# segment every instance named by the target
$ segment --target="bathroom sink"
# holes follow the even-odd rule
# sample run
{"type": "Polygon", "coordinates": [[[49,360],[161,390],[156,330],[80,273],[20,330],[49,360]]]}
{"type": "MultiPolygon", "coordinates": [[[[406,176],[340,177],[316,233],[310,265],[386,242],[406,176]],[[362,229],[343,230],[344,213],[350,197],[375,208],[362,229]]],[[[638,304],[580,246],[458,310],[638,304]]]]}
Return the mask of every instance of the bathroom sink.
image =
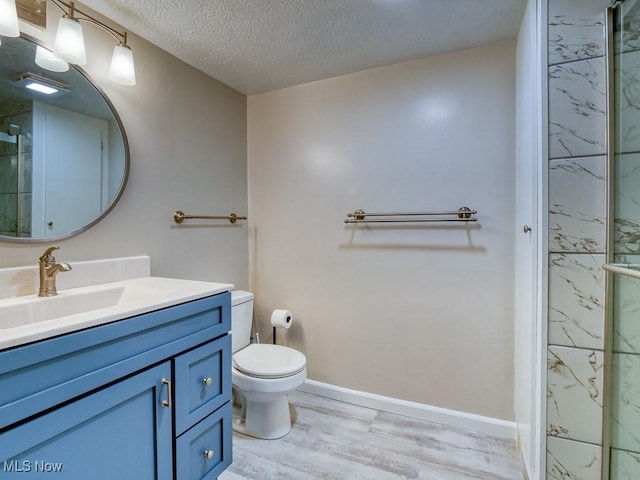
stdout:
{"type": "Polygon", "coordinates": [[[103,288],[96,288],[88,290],[86,288],[76,289],[66,292],[62,291],[57,297],[43,297],[33,296],[23,297],[13,302],[5,302],[0,304],[0,330],[13,328],[24,325],[31,324],[114,306],[120,302],[126,286],[111,286],[103,288]]]}
{"type": "Polygon", "coordinates": [[[233,289],[233,285],[227,284],[156,277],[144,277],[136,279],[91,286],[58,290],[58,295],[53,297],[24,296],[0,300],[0,349],[6,348],[118,320],[223,292],[233,289]]]}

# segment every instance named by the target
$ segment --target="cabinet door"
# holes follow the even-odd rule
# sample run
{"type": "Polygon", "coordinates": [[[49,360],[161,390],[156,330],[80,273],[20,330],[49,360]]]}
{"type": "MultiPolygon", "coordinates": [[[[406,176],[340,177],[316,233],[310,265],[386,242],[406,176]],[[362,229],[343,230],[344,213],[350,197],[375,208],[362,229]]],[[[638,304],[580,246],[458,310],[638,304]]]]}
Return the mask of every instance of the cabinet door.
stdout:
{"type": "Polygon", "coordinates": [[[164,406],[162,402],[169,398],[169,385],[163,383],[163,379],[171,379],[171,368],[169,361],[128,378],[0,434],[0,478],[39,479],[57,471],[57,477],[67,480],[105,479],[168,480],[172,478],[173,466],[172,426],[171,409],[164,406]]]}

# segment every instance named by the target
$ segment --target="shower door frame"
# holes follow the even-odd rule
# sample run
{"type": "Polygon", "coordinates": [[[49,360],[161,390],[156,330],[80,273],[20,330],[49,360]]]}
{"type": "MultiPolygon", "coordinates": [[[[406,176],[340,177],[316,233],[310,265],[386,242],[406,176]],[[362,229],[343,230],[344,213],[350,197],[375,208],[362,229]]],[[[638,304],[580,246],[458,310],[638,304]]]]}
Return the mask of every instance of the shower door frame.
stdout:
{"type": "MultiPolygon", "coordinates": [[[[606,203],[605,211],[607,216],[606,225],[606,236],[605,263],[609,264],[614,262],[614,210],[613,192],[615,144],[614,134],[615,130],[615,65],[614,26],[613,22],[614,10],[620,2],[614,2],[606,11],[604,35],[605,33],[606,59],[606,104],[607,108],[606,123],[606,137],[607,141],[606,152],[606,203]]],[[[611,447],[610,432],[610,410],[612,387],[611,380],[612,342],[613,310],[612,312],[613,279],[614,273],[606,271],[605,280],[604,355],[603,388],[602,451],[602,469],[601,476],[602,480],[610,480],[610,451],[611,447]]]]}
{"type": "MultiPolygon", "coordinates": [[[[606,118],[607,160],[606,173],[607,177],[606,188],[606,250],[605,263],[610,264],[615,263],[615,192],[616,118],[615,35],[615,27],[614,20],[615,10],[626,0],[614,0],[606,12],[605,34],[606,56],[606,97],[607,113],[606,118]]],[[[611,454],[611,411],[613,391],[613,371],[612,362],[613,358],[614,316],[613,306],[614,290],[614,281],[616,273],[607,270],[605,278],[605,317],[604,340],[603,400],[602,439],[602,480],[610,480],[611,454]]]]}

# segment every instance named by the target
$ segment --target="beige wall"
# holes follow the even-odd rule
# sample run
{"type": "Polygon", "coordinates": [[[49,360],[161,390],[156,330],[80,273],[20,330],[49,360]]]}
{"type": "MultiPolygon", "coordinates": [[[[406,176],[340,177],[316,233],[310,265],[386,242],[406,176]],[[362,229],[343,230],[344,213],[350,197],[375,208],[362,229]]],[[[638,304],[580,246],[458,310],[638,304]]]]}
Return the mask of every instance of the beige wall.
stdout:
{"type": "MultiPolygon", "coordinates": [[[[67,261],[145,254],[150,254],[153,275],[231,282],[245,289],[248,285],[247,224],[236,227],[218,226],[206,221],[203,227],[175,228],[172,215],[175,210],[210,215],[236,213],[245,214],[247,210],[246,143],[246,97],[209,77],[133,34],[129,38],[136,60],[137,86],[131,87],[119,86],[106,79],[113,43],[112,39],[98,29],[85,26],[90,64],[85,68],[105,91],[121,116],[129,138],[131,153],[131,173],[125,193],[116,208],[100,223],[76,237],[56,242],[61,248],[57,259],[67,261]]],[[[0,267],[33,264],[51,242],[35,245],[12,244],[0,241],[0,267]]],[[[27,28],[32,35],[45,35],[27,28]]]]}
{"type": "MultiPolygon", "coordinates": [[[[252,97],[245,97],[137,37],[129,37],[136,56],[138,86],[125,88],[105,80],[112,44],[108,37],[87,27],[90,63],[86,68],[111,99],[122,118],[130,140],[132,167],[128,186],[119,204],[102,222],[76,237],[55,243],[62,246],[57,258],[67,261],[145,254],[151,255],[153,275],[233,282],[240,288],[249,288],[249,271],[261,332],[268,334],[268,315],[273,308],[291,308],[297,318],[285,341],[307,353],[310,378],[360,390],[505,419],[513,419],[513,231],[514,44],[508,42],[344,76],[252,97]],[[464,205],[479,209],[479,229],[424,226],[351,228],[343,225],[344,214],[358,207],[371,211],[408,210],[446,210],[464,205]],[[173,211],[210,214],[247,211],[247,141],[249,146],[250,228],[204,225],[176,229],[171,218],[173,211]]],[[[32,265],[48,243],[29,245],[0,242],[0,266],[32,265]]]]}
{"type": "Polygon", "coordinates": [[[249,226],[251,287],[256,295],[256,312],[263,338],[269,333],[268,317],[274,307],[293,310],[296,322],[283,340],[307,354],[309,378],[353,389],[509,420],[513,419],[513,367],[514,123],[515,43],[507,42],[367,71],[250,97],[248,101],[249,226]],[[455,226],[344,226],[345,214],[357,208],[373,211],[451,210],[464,205],[478,209],[479,225],[469,230],[455,226]]]}

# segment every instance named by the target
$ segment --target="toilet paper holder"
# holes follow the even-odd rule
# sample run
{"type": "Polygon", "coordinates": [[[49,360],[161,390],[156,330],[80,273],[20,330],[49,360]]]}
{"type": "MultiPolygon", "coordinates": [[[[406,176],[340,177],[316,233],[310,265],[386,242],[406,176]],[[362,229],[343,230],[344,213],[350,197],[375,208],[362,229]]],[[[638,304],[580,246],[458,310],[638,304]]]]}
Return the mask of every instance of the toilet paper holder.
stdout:
{"type": "Polygon", "coordinates": [[[287,329],[291,326],[293,319],[293,315],[290,311],[282,309],[274,309],[271,316],[272,332],[273,344],[276,345],[276,336],[277,328],[283,328],[287,329]]]}

